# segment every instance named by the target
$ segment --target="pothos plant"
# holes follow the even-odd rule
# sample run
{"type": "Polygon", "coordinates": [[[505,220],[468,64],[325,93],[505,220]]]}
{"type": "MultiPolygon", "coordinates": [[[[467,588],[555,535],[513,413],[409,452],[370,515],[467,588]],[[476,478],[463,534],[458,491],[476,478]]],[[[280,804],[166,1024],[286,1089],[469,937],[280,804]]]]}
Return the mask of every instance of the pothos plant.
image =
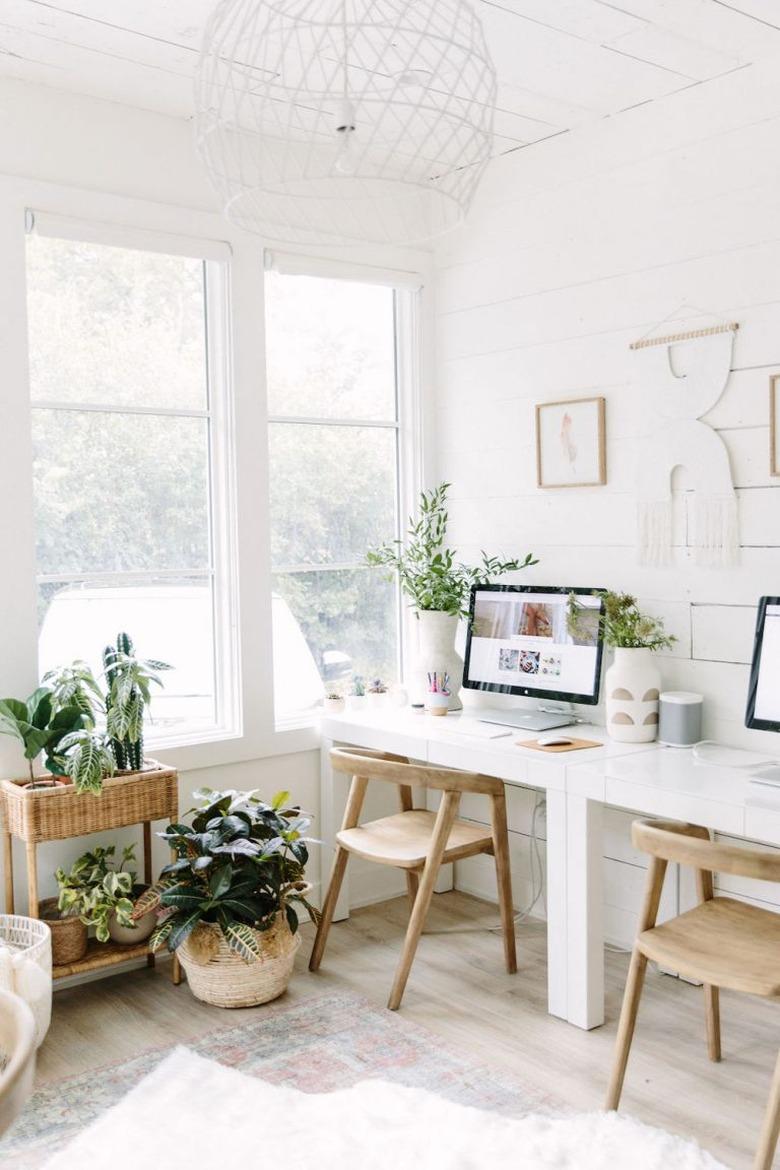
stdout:
{"type": "Polygon", "coordinates": [[[77,916],[88,926],[94,927],[98,941],[106,942],[110,939],[109,920],[114,913],[119,925],[130,928],[134,925],[132,917],[133,906],[132,893],[136,877],[134,871],[128,868],[135,861],[134,846],[128,846],[123,850],[121,862],[117,865],[114,861],[116,846],[97,847],[81,856],[67,873],[61,866],[55,873],[59,889],[58,906],[62,917],[77,916]]]}
{"type": "MultiPolygon", "coordinates": [[[[666,633],[662,621],[642,613],[639,609],[636,598],[629,594],[608,591],[603,594],[604,606],[599,622],[599,632],[605,644],[613,648],[645,648],[654,651],[671,648],[676,640],[674,636],[666,633]]],[[[579,603],[575,594],[571,594],[568,599],[567,618],[568,630],[575,637],[592,638],[595,634],[593,618],[594,610],[579,603]]]]}
{"type": "Polygon", "coordinates": [[[368,552],[366,559],[368,566],[384,566],[398,574],[401,588],[417,611],[437,611],[464,618],[468,618],[468,600],[472,586],[487,583],[509,572],[519,571],[539,562],[531,555],[505,560],[482,552],[480,564],[472,566],[456,560],[456,552],[445,545],[448,520],[447,495],[451,484],[444,482],[429,492],[421,491],[418,518],[409,517],[408,540],[394,540],[368,552]]]}
{"type": "Polygon", "coordinates": [[[150,948],[176,950],[202,925],[217,925],[231,950],[249,963],[260,957],[261,944],[257,933],[269,929],[283,912],[291,931],[296,932],[299,921],[294,904],[303,904],[315,921],[318,913],[307,901],[304,869],[308,856],[310,819],[297,807],[289,807],[290,793],[279,792],[268,805],[254,792],[202,790],[194,794],[198,805],[188,813],[192,823],[173,823],[160,835],[174,852],[175,860],[161,871],[160,880],[138,899],[132,915],[136,921],[153,909],[158,912],[159,923],[150,940],[150,948]]]}

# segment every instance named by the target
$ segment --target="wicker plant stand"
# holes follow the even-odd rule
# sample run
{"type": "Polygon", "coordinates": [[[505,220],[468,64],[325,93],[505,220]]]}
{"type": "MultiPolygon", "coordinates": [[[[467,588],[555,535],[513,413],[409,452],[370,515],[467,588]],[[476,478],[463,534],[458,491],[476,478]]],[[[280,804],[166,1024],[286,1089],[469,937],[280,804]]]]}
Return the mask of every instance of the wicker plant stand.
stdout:
{"type": "MultiPolygon", "coordinates": [[[[32,789],[24,787],[25,781],[0,780],[0,810],[2,818],[6,913],[14,915],[13,838],[24,842],[26,851],[29,917],[39,917],[37,844],[139,824],[143,825],[143,859],[145,884],[152,883],[152,822],[178,817],[178,772],[150,760],[143,771],[123,774],[104,780],[102,794],[77,793],[72,786],[32,789]]],[[[109,968],[145,956],[149,966],[154,966],[155,958],[146,941],[136,944],[101,943],[91,939],[86,955],[77,961],[53,967],[53,979],[109,968]]],[[[174,956],[172,975],[174,983],[180,983],[180,965],[174,956]]]]}

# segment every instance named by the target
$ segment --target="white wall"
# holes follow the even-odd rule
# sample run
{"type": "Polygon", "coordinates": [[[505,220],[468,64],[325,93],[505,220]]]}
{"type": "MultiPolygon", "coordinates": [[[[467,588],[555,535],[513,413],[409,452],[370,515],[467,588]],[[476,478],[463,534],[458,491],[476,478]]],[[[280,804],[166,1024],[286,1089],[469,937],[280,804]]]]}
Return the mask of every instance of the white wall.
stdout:
{"type": "MultiPolygon", "coordinates": [[[[776,735],[746,731],[743,721],[757,597],[780,586],[780,480],[769,477],[769,374],[780,370],[780,225],[777,214],[780,179],[780,87],[776,62],[771,60],[493,161],[467,225],[441,245],[437,253],[437,473],[452,482],[451,537],[464,553],[534,551],[541,563],[524,578],[537,583],[595,585],[636,592],[642,606],[662,617],[680,641],[662,661],[664,686],[698,690],[706,696],[705,735],[728,743],[780,750],[776,735]],[[726,441],[739,502],[742,547],[738,566],[728,569],[697,568],[685,542],[689,501],[684,476],[676,479],[674,564],[667,568],[643,568],[637,560],[634,479],[637,454],[652,423],[650,410],[633,381],[636,359],[627,346],[684,302],[742,325],[735,340],[732,377],[720,402],[705,418],[726,441]],[[607,399],[608,484],[604,487],[542,491],[535,486],[534,404],[597,393],[607,399]]],[[[635,882],[624,840],[629,817],[614,815],[607,873],[610,934],[623,938],[633,916],[635,882]]],[[[526,889],[529,796],[515,816],[518,893],[526,889]]],[[[474,867],[460,866],[459,884],[487,892],[474,867]]],[[[687,309],[682,325],[699,324],[687,309]]]]}

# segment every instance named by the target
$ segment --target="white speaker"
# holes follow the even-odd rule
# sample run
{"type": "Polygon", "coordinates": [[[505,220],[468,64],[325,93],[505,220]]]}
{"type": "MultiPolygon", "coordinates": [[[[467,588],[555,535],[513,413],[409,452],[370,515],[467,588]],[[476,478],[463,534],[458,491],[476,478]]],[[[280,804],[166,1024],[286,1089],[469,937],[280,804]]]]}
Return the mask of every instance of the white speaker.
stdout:
{"type": "Polygon", "coordinates": [[[702,727],[703,695],[693,692],[670,691],[659,694],[659,717],[658,740],[662,745],[674,747],[689,747],[701,741],[702,727]]]}

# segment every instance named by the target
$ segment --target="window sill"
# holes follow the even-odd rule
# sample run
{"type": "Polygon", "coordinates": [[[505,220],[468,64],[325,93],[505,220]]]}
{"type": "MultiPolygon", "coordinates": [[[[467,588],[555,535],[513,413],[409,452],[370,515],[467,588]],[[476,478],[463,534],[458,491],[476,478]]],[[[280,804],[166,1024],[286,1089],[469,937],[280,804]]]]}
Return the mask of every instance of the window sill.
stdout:
{"type": "Polygon", "coordinates": [[[150,741],[147,745],[148,754],[168,766],[175,767],[181,773],[247,762],[254,760],[302,752],[318,750],[320,745],[319,726],[310,722],[305,725],[278,728],[272,732],[250,736],[242,734],[215,733],[211,736],[194,739],[183,739],[175,743],[168,741],[150,741]]]}

